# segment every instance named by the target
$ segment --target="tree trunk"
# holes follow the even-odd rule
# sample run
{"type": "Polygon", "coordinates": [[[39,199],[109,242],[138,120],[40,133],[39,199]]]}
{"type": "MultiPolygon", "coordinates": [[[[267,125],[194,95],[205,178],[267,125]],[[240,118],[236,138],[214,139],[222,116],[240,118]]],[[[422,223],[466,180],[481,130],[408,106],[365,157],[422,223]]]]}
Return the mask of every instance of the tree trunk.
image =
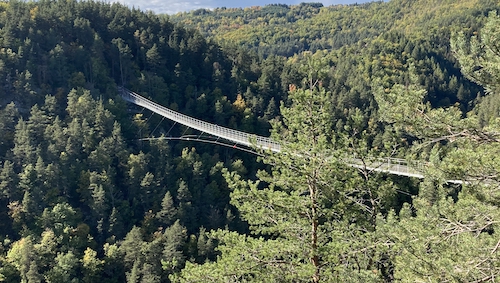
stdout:
{"type": "Polygon", "coordinates": [[[317,188],[313,180],[309,185],[311,205],[311,229],[312,227],[311,236],[311,262],[315,269],[312,279],[313,282],[320,282],[320,265],[318,253],[318,237],[317,233],[318,228],[317,201],[317,188]]]}

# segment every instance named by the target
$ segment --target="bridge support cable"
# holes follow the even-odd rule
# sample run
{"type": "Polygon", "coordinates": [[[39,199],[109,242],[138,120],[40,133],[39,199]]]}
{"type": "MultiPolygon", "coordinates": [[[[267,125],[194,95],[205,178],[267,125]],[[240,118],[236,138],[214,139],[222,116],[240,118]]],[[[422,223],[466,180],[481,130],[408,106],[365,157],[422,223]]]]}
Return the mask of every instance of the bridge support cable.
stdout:
{"type": "Polygon", "coordinates": [[[190,128],[191,127],[187,126],[182,135],[183,137],[186,133],[190,128]]]}
{"type": "Polygon", "coordinates": [[[160,122],[159,122],[151,133],[150,135],[153,136],[154,133],[161,123],[164,121],[165,117],[162,116],[162,118],[160,122]]]}
{"type": "Polygon", "coordinates": [[[198,135],[197,139],[201,139],[200,138],[204,133],[205,132],[201,132],[200,135],[198,135]]]}
{"type": "MultiPolygon", "coordinates": [[[[277,153],[281,152],[281,144],[269,138],[243,132],[224,127],[191,117],[172,110],[147,99],[136,93],[121,87],[119,89],[121,97],[125,100],[136,105],[146,108],[166,118],[190,128],[200,131],[218,138],[211,143],[219,143],[219,139],[227,140],[233,144],[233,148],[241,148],[238,146],[244,146],[250,148],[255,147],[277,153]]],[[[354,156],[346,156],[343,161],[350,166],[356,168],[363,170],[369,170],[407,177],[424,178],[425,163],[393,158],[378,158],[370,159],[370,163],[365,162],[365,160],[357,158],[354,156]]],[[[462,183],[462,181],[456,180],[450,180],[451,183],[462,183]]],[[[184,140],[191,140],[189,137],[184,140]]]]}
{"type": "Polygon", "coordinates": [[[124,88],[119,88],[122,98],[129,102],[146,108],[156,113],[176,122],[197,130],[202,131],[211,135],[217,136],[235,143],[249,147],[254,145],[265,150],[269,150],[275,152],[279,152],[281,147],[279,143],[269,138],[254,135],[213,124],[179,113],[151,101],[139,95],[124,88]],[[255,139],[255,144],[251,142],[255,139]]]}
{"type": "Polygon", "coordinates": [[[219,142],[216,140],[197,139],[193,139],[189,137],[164,137],[146,138],[142,138],[138,140],[141,141],[162,140],[168,140],[183,141],[192,142],[192,141],[211,144],[234,149],[245,152],[255,155],[263,157],[264,155],[250,148],[240,147],[234,147],[234,145],[221,142],[219,142]]]}
{"type": "Polygon", "coordinates": [[[173,128],[177,123],[176,121],[172,121],[174,122],[172,126],[170,128],[166,134],[167,137],[173,128]]]}

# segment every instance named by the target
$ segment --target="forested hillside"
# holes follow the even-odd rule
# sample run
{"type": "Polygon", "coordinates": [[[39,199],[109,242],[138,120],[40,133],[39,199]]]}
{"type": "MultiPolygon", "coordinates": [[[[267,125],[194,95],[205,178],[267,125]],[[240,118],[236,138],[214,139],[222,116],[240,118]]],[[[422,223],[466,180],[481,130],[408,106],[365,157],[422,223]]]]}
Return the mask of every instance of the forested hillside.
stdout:
{"type": "Polygon", "coordinates": [[[462,29],[472,30],[477,28],[481,17],[485,12],[498,6],[498,2],[493,0],[447,1],[421,0],[417,1],[405,0],[393,0],[388,2],[378,1],[356,5],[336,5],[325,7],[320,3],[302,3],[298,5],[273,4],[262,7],[234,8],[218,8],[213,10],[201,9],[189,12],[179,13],[170,17],[172,21],[197,29],[204,35],[226,44],[244,46],[256,50],[261,56],[268,56],[272,54],[290,56],[305,50],[315,51],[326,49],[336,49],[360,42],[366,43],[387,32],[397,32],[413,39],[429,41],[437,40],[442,44],[448,44],[450,32],[462,29]]]}
{"type": "MultiPolygon", "coordinates": [[[[384,77],[392,82],[403,82],[400,71],[404,71],[410,62],[416,65],[420,84],[424,85],[429,93],[428,98],[434,105],[445,106],[459,102],[469,110],[469,102],[476,98],[480,89],[463,80],[449,45],[450,36],[453,32],[464,31],[469,34],[478,29],[489,10],[498,8],[498,1],[490,0],[464,1],[416,1],[395,0],[387,2],[375,2],[358,5],[338,5],[326,7],[318,3],[303,3],[299,5],[272,5],[242,9],[232,8],[220,8],[212,11],[203,9],[174,15],[169,18],[173,21],[198,30],[204,35],[225,46],[245,46],[262,58],[272,57],[276,55],[289,57],[306,50],[313,52],[327,50],[330,57],[343,59],[335,67],[349,89],[352,80],[356,86],[364,97],[371,91],[366,87],[361,87],[359,72],[365,72],[369,76],[384,77]]],[[[288,85],[286,79],[283,85],[288,85]]],[[[332,88],[339,89],[339,85],[332,88]]]]}
{"type": "Polygon", "coordinates": [[[432,0],[375,2],[361,5],[323,7],[316,3],[231,9],[200,10],[167,16],[102,2],[46,0],[32,2],[0,1],[0,282],[386,282],[445,281],[494,282],[500,276],[498,230],[498,121],[500,106],[498,102],[499,36],[498,1],[432,0]],[[179,136],[201,134],[122,101],[117,92],[121,85],[176,111],[216,124],[274,138],[283,144],[283,154],[260,153],[260,157],[226,146],[174,140],[179,136]],[[346,154],[368,163],[375,157],[396,157],[421,160],[426,165],[425,180],[388,175],[345,165],[346,154]],[[449,180],[470,180],[461,184],[445,182],[449,180]]]}

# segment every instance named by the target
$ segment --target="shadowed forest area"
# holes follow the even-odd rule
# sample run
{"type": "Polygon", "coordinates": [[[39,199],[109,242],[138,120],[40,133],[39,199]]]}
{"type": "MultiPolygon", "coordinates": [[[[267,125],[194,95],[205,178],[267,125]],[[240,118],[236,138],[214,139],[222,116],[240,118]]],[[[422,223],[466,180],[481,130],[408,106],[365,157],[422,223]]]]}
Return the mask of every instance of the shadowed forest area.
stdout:
{"type": "Polygon", "coordinates": [[[241,9],[219,8],[163,16],[108,2],[45,0],[30,2],[14,0],[0,2],[0,282],[149,282],[496,282],[500,276],[500,159],[500,28],[499,3],[495,0],[395,0],[355,5],[324,6],[319,3],[279,4],[241,9]],[[215,144],[175,140],[181,136],[199,136],[197,132],[125,102],[117,92],[121,85],[171,109],[211,123],[272,138],[282,144],[282,153],[260,152],[260,156],[215,144]],[[353,168],[344,163],[345,156],[354,156],[366,164],[376,158],[396,157],[424,162],[424,180],[375,172],[366,167],[353,168]],[[463,184],[446,182],[459,179],[463,184]]]}

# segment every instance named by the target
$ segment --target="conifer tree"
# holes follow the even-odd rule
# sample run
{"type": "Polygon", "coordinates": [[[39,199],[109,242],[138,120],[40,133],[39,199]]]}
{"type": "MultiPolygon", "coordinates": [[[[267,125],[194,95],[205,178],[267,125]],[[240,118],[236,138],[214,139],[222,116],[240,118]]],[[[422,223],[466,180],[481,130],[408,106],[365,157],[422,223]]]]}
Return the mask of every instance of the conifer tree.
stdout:
{"type": "Polygon", "coordinates": [[[243,218],[250,226],[251,236],[220,230],[210,235],[221,243],[217,248],[222,254],[216,262],[199,265],[188,263],[180,276],[174,279],[181,282],[200,281],[222,282],[231,281],[289,282],[345,282],[376,281],[381,279],[381,274],[370,270],[379,269],[376,263],[381,255],[372,251],[378,246],[378,242],[373,243],[373,248],[365,245],[372,237],[370,233],[374,231],[373,223],[365,220],[370,213],[364,212],[366,205],[358,201],[365,193],[365,186],[377,188],[378,184],[364,182],[362,177],[344,162],[346,147],[343,137],[332,132],[331,101],[330,94],[320,84],[329,68],[328,61],[307,53],[302,62],[305,73],[304,88],[290,86],[289,103],[281,105],[282,121],[273,125],[273,139],[281,141],[281,153],[268,155],[262,160],[271,166],[271,172],[262,171],[258,173],[260,181],[245,181],[235,172],[226,172],[226,179],[231,189],[231,203],[237,207],[243,218]]]}
{"type": "Polygon", "coordinates": [[[170,192],[168,190],[165,194],[161,204],[161,209],[160,211],[156,213],[156,217],[160,223],[168,226],[172,224],[174,222],[176,214],[177,214],[176,209],[174,205],[173,199],[170,192]]]}
{"type": "MultiPolygon", "coordinates": [[[[489,119],[482,119],[477,109],[464,116],[458,107],[432,108],[429,103],[423,103],[427,93],[413,81],[408,85],[395,85],[389,89],[379,88],[376,95],[383,119],[390,123],[407,136],[416,138],[412,149],[421,159],[428,160],[426,164],[425,180],[421,183],[419,195],[414,198],[411,206],[406,204],[399,213],[399,221],[390,220],[386,223],[392,227],[385,227],[396,250],[394,278],[406,282],[431,281],[495,282],[500,275],[498,229],[500,197],[497,187],[499,183],[500,161],[498,157],[500,136],[499,118],[497,114],[489,115],[489,119]]],[[[469,40],[463,34],[455,35],[452,45],[462,66],[462,72],[476,82],[484,86],[488,96],[495,97],[499,94],[498,70],[500,57],[498,36],[499,20],[495,13],[491,13],[480,37],[473,37],[469,40]]],[[[480,102],[479,107],[485,106],[480,102]]]]}

